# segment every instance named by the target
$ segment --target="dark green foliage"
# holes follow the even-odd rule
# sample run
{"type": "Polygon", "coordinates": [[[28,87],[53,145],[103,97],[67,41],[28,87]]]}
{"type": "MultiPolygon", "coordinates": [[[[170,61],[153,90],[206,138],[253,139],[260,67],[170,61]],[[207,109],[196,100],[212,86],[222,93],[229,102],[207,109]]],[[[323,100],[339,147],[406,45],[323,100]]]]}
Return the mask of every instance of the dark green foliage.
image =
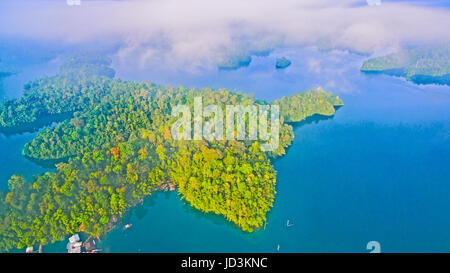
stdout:
{"type": "Polygon", "coordinates": [[[113,78],[116,72],[110,67],[111,63],[110,59],[103,56],[95,55],[87,55],[77,55],[66,59],[63,64],[60,68],[60,75],[66,77],[71,77],[77,79],[84,78],[88,78],[94,76],[102,76],[110,78],[113,78]]]}
{"type": "Polygon", "coordinates": [[[284,57],[280,58],[277,58],[276,63],[276,68],[278,69],[282,69],[286,68],[291,65],[291,61],[284,57]]]}
{"type": "Polygon", "coordinates": [[[344,105],[343,104],[342,100],[337,96],[325,91],[321,88],[317,88],[316,90],[312,90],[302,93],[293,95],[289,97],[284,97],[274,103],[280,103],[281,114],[285,119],[286,122],[298,122],[303,120],[307,117],[312,115],[317,114],[328,116],[334,115],[335,111],[335,107],[344,105]]]}
{"type": "Polygon", "coordinates": [[[218,64],[218,68],[224,70],[233,70],[237,69],[241,67],[249,66],[252,60],[252,55],[246,52],[241,52],[239,53],[231,53],[226,57],[223,58],[218,64]]]}
{"type": "Polygon", "coordinates": [[[361,71],[371,73],[383,73],[394,76],[406,77],[406,79],[418,84],[429,84],[433,83],[437,84],[450,85],[450,47],[441,47],[439,48],[421,48],[410,50],[406,50],[398,53],[392,54],[382,57],[375,58],[365,61],[361,68],[361,71]]]}
{"type": "Polygon", "coordinates": [[[4,101],[0,103],[0,127],[11,127],[34,122],[39,118],[44,116],[65,113],[83,109],[89,106],[99,103],[101,98],[105,95],[105,91],[109,92],[111,80],[106,75],[110,76],[114,74],[109,67],[104,64],[96,65],[85,63],[83,58],[72,58],[65,62],[59,75],[51,77],[46,77],[27,83],[24,87],[23,96],[18,99],[4,101]]]}

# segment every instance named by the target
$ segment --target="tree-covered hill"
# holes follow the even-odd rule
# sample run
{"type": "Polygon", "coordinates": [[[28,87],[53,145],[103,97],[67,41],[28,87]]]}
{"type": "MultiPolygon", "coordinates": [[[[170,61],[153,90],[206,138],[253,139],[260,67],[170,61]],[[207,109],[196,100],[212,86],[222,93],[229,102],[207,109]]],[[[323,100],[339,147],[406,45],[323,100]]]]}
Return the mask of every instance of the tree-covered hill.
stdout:
{"type": "Polygon", "coordinates": [[[399,76],[418,84],[435,84],[450,85],[450,47],[427,47],[401,51],[400,53],[391,54],[386,56],[369,59],[361,66],[361,71],[369,73],[382,73],[394,76],[399,76]]]}

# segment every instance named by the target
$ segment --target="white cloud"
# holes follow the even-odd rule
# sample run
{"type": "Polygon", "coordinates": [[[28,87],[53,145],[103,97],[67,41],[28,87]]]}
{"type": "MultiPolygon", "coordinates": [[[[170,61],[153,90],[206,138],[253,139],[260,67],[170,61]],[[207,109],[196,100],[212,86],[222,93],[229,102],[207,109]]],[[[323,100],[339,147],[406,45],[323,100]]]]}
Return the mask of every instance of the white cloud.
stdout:
{"type": "Polygon", "coordinates": [[[381,0],[367,0],[368,5],[373,6],[377,6],[381,5],[381,0]]]}
{"type": "Polygon", "coordinates": [[[321,71],[321,66],[320,61],[313,58],[309,58],[307,63],[309,71],[314,72],[314,73],[319,74],[321,71]]]}
{"type": "Polygon", "coordinates": [[[158,64],[175,67],[200,67],[212,65],[228,50],[234,50],[244,45],[249,49],[273,45],[288,46],[311,45],[323,45],[367,52],[379,52],[397,48],[407,44],[434,42],[449,42],[450,16],[449,10],[415,6],[402,3],[395,4],[386,2],[375,8],[360,0],[284,0],[213,0],[94,1],[82,0],[80,6],[68,6],[65,0],[57,1],[26,1],[14,0],[0,3],[0,36],[17,37],[56,42],[66,45],[89,42],[100,44],[119,44],[117,55],[127,61],[141,66],[158,64]]]}

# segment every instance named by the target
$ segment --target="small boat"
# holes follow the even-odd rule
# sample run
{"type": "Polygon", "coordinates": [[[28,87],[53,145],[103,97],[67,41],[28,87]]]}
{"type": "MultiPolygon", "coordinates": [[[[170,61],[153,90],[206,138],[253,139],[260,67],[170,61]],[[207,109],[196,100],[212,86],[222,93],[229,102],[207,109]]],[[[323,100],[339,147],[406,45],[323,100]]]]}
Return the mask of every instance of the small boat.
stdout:
{"type": "Polygon", "coordinates": [[[286,225],[288,227],[290,227],[294,225],[295,224],[291,224],[289,219],[288,218],[286,225]]]}
{"type": "Polygon", "coordinates": [[[266,229],[267,221],[265,221],[264,226],[264,231],[266,229]]]}
{"type": "Polygon", "coordinates": [[[277,248],[278,253],[280,249],[280,245],[278,243],[277,248]]]}
{"type": "Polygon", "coordinates": [[[127,224],[124,226],[124,230],[128,229],[133,225],[131,224],[127,224]]]}

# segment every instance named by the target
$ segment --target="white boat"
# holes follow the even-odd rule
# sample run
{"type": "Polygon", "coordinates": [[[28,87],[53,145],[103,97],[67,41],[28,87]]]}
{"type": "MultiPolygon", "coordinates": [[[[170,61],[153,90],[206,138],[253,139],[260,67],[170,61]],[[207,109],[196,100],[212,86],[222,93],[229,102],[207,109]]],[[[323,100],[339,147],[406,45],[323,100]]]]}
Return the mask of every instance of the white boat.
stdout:
{"type": "Polygon", "coordinates": [[[291,224],[289,219],[288,218],[286,225],[288,227],[290,227],[294,225],[295,224],[291,224]]]}

